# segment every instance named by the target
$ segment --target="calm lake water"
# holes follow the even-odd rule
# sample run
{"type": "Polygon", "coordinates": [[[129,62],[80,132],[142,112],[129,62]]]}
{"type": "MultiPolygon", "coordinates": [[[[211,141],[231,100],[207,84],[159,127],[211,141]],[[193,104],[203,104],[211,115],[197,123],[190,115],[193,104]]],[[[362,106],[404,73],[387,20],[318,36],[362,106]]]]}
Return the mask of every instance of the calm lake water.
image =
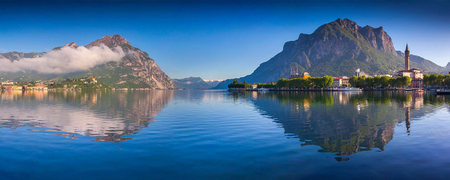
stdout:
{"type": "Polygon", "coordinates": [[[160,91],[143,92],[1,92],[0,99],[0,179],[289,179],[323,179],[450,179],[450,97],[436,96],[430,94],[373,92],[369,93],[311,93],[297,92],[285,93],[265,92],[232,93],[225,91],[160,91]]]}

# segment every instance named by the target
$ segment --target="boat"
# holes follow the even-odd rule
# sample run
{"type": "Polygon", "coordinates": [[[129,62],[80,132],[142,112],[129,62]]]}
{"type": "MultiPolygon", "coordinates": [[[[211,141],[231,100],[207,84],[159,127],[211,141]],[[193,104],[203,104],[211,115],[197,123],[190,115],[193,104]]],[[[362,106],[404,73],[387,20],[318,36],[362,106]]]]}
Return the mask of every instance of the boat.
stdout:
{"type": "Polygon", "coordinates": [[[406,89],[404,90],[406,91],[411,91],[413,90],[408,88],[406,89]]]}
{"type": "Polygon", "coordinates": [[[450,95],[450,90],[446,89],[448,90],[436,90],[436,95],[450,95]]]}
{"type": "Polygon", "coordinates": [[[362,89],[358,88],[337,88],[334,90],[339,91],[362,91],[362,89]]]}

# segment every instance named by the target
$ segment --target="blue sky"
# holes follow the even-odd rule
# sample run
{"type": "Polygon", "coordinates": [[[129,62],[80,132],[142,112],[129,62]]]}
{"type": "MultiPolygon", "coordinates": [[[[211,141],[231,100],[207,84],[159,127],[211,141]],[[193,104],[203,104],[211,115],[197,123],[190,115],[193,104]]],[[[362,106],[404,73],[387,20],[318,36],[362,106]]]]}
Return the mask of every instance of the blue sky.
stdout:
{"type": "Polygon", "coordinates": [[[71,1],[18,2],[12,1],[2,2],[0,9],[0,52],[16,51],[29,52],[37,52],[46,51],[73,41],[83,45],[107,35],[120,34],[136,47],[146,51],[171,78],[181,78],[191,76],[199,76],[205,79],[224,79],[238,77],[250,74],[259,64],[266,61],[281,51],[285,42],[297,39],[300,33],[311,33],[319,26],[339,18],[348,18],[355,21],[361,26],[369,25],[374,27],[383,26],[393,40],[396,49],[403,51],[407,42],[412,53],[429,59],[442,66],[446,65],[450,60],[450,1],[333,1],[325,2],[309,1],[197,1],[172,1],[168,2],[140,1],[71,1]]]}

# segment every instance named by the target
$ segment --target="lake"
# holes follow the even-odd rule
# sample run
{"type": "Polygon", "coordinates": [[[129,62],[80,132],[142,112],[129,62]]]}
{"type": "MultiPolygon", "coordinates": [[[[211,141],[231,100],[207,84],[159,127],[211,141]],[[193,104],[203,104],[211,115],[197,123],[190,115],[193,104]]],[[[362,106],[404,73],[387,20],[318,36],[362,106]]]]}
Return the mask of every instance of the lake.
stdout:
{"type": "Polygon", "coordinates": [[[64,92],[22,91],[0,92],[0,179],[324,179],[450,179],[450,97],[407,92],[231,92],[218,90],[192,91],[183,90],[173,91],[156,90],[152,91],[124,91],[64,92]]]}

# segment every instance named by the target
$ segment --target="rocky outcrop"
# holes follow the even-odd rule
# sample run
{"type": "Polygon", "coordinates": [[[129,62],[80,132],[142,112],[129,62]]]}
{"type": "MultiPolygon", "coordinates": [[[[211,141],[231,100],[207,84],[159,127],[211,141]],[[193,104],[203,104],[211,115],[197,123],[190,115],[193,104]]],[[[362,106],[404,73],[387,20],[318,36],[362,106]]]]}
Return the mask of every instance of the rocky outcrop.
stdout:
{"type": "MultiPolygon", "coordinates": [[[[308,72],[313,76],[321,76],[325,75],[338,76],[352,76],[357,68],[369,74],[393,74],[403,68],[403,58],[399,56],[394,47],[391,37],[385,32],[383,27],[374,28],[370,26],[361,27],[355,22],[348,19],[337,19],[337,20],[321,26],[311,34],[301,34],[297,40],[291,41],[285,43],[282,51],[269,60],[261,64],[252,74],[238,79],[240,81],[246,81],[250,83],[259,82],[274,82],[282,78],[287,78],[294,73],[308,72]]],[[[216,88],[225,88],[233,79],[220,83],[216,88]]],[[[413,63],[412,66],[418,68],[423,68],[422,64],[413,63]]]]}
{"type": "MultiPolygon", "coordinates": [[[[87,49],[99,46],[106,46],[112,49],[121,48],[126,55],[119,61],[114,61],[94,67],[85,72],[74,72],[63,74],[45,74],[34,72],[16,72],[10,73],[0,72],[0,77],[7,79],[19,81],[40,80],[45,80],[63,78],[68,78],[84,76],[94,76],[108,86],[116,88],[140,88],[163,89],[168,89],[175,88],[175,86],[171,79],[164,73],[152,58],[145,52],[131,45],[126,39],[119,35],[112,36],[106,36],[91,43],[85,46],[87,49]]],[[[12,61],[19,60],[23,58],[32,58],[41,56],[46,53],[32,53],[10,52],[8,53],[0,53],[0,58],[5,58],[12,61]]],[[[61,47],[54,48],[53,50],[58,50],[64,47],[76,48],[80,47],[75,42],[71,42],[61,47]]]]}
{"type": "Polygon", "coordinates": [[[91,43],[85,47],[90,48],[96,46],[105,45],[110,48],[120,47],[126,54],[122,60],[118,62],[112,62],[95,68],[89,71],[89,74],[98,77],[98,79],[113,87],[126,87],[162,89],[168,89],[175,88],[173,81],[164,73],[152,58],[146,53],[137,48],[133,47],[127,40],[119,35],[115,35],[113,36],[106,36],[91,43]]]}

